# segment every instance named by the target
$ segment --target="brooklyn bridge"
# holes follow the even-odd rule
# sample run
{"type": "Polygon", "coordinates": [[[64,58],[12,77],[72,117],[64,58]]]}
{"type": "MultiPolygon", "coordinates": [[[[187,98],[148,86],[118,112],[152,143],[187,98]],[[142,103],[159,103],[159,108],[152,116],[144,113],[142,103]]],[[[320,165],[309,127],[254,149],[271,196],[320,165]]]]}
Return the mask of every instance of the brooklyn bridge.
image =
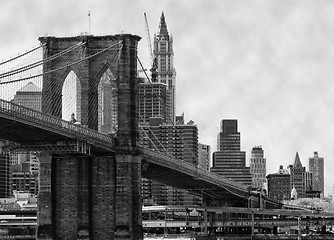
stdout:
{"type": "Polygon", "coordinates": [[[145,178],[185,190],[194,195],[201,197],[202,206],[217,207],[221,206],[236,207],[278,208],[279,204],[249,190],[245,186],[202,169],[176,158],[165,152],[140,146],[139,139],[138,83],[137,70],[137,47],[140,37],[128,34],[99,36],[85,35],[74,37],[40,37],[40,46],[1,63],[0,84],[1,88],[0,113],[0,137],[5,144],[4,150],[8,152],[19,152],[34,151],[39,152],[40,168],[40,182],[37,217],[37,239],[77,239],[78,232],[84,230],[89,232],[89,239],[143,239],[141,179],[145,178]],[[22,106],[11,101],[16,91],[31,82],[38,86],[42,92],[42,112],[22,106]],[[98,125],[102,118],[100,109],[104,107],[101,101],[101,81],[110,81],[112,88],[110,101],[112,105],[107,117],[113,119],[108,130],[103,132],[98,125]],[[77,123],[69,120],[64,110],[64,103],[75,106],[77,123]],[[75,83],[69,87],[65,84],[72,77],[75,83]],[[65,94],[69,96],[68,100],[63,99],[65,94]]]}

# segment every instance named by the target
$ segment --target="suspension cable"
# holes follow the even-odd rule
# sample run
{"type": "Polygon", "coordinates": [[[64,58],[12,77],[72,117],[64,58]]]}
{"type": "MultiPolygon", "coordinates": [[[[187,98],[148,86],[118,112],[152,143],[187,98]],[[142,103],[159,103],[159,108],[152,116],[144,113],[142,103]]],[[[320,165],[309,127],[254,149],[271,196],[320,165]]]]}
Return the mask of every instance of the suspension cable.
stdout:
{"type": "MultiPolygon", "coordinates": [[[[165,152],[167,155],[171,156],[169,152],[166,149],[159,139],[157,137],[150,127],[151,126],[147,126],[148,128],[148,129],[153,136],[157,141],[158,143],[165,152]]],[[[141,126],[141,129],[145,132],[143,133],[147,136],[154,146],[156,145],[152,142],[152,140],[148,135],[143,126],[141,126]]],[[[142,116],[139,113],[139,117],[143,120],[144,120],[142,116]]],[[[156,146],[157,151],[162,152],[157,148],[156,146]]]]}
{"type": "Polygon", "coordinates": [[[0,79],[6,77],[31,69],[41,65],[45,63],[55,59],[85,44],[86,43],[80,43],[76,45],[75,45],[56,54],[55,54],[48,58],[37,61],[33,63],[13,70],[0,74],[0,79]]]}
{"type": "Polygon", "coordinates": [[[4,64],[19,58],[28,54],[46,45],[47,44],[42,44],[38,46],[19,55],[11,58],[7,60],[2,60],[4,61],[0,62],[0,66],[4,64]]]}
{"type": "MultiPolygon", "coordinates": [[[[110,49],[116,45],[121,43],[120,41],[116,43],[96,53],[82,59],[72,63],[68,65],[66,65],[57,69],[55,69],[39,74],[38,74],[31,76],[23,78],[13,80],[5,82],[0,82],[0,85],[12,83],[26,80],[39,77],[44,75],[58,71],[63,69],[74,65],[79,63],[96,56],[97,55],[110,49]]],[[[121,49],[123,45],[121,44],[121,46],[119,49],[119,50],[121,49]]]]}

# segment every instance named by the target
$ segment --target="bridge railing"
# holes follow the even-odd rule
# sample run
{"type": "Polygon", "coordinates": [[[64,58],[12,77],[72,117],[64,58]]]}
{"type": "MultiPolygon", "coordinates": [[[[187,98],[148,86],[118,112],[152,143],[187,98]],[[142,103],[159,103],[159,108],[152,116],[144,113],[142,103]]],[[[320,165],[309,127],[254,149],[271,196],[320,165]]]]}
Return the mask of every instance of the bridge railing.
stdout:
{"type": "Polygon", "coordinates": [[[66,121],[54,116],[31,109],[23,106],[0,99],[0,114],[6,117],[11,117],[11,119],[15,120],[19,119],[26,123],[37,126],[42,127],[57,133],[61,132],[73,137],[74,136],[81,140],[97,142],[101,145],[111,148],[114,144],[114,140],[108,135],[100,133],[96,131],[83,126],[66,121]]]}
{"type": "Polygon", "coordinates": [[[200,168],[182,160],[173,157],[163,153],[150,149],[141,146],[141,149],[145,155],[153,157],[155,162],[159,162],[159,164],[188,174],[193,176],[197,178],[205,180],[219,186],[227,188],[228,185],[228,189],[236,189],[242,192],[247,192],[247,187],[243,185],[230,180],[223,177],[200,168]]]}

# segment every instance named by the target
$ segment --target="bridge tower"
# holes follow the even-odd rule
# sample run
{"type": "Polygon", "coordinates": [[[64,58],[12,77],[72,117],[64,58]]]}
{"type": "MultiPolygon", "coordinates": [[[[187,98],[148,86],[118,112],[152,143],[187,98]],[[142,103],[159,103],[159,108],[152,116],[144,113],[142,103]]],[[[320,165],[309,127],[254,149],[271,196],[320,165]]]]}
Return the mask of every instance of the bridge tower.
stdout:
{"type": "Polygon", "coordinates": [[[140,37],[128,34],[117,35],[99,36],[86,35],[60,38],[52,37],[42,37],[38,40],[43,44],[43,59],[47,59],[66,49],[79,43],[83,46],[65,55],[58,57],[51,61],[46,61],[43,67],[43,71],[47,77],[43,78],[42,112],[61,117],[62,87],[66,77],[72,70],[80,81],[80,115],[81,124],[93,129],[98,130],[98,85],[102,75],[107,71],[111,71],[115,77],[117,89],[117,127],[115,152],[92,155],[83,155],[58,152],[42,152],[40,158],[40,189],[38,199],[38,224],[37,231],[38,239],[77,239],[78,235],[91,239],[142,239],[141,198],[140,186],[141,182],[141,158],[137,150],[138,138],[137,83],[136,79],[137,63],[137,45],[140,37]],[[74,62],[77,63],[63,68],[64,62],[74,62]],[[114,59],[118,53],[118,60],[114,59]]]}

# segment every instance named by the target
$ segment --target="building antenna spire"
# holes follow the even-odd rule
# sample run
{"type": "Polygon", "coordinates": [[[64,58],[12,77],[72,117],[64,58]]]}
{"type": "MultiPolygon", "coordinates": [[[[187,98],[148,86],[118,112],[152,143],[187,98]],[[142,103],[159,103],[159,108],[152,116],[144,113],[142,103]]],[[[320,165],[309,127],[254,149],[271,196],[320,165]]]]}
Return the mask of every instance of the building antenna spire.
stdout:
{"type": "Polygon", "coordinates": [[[88,19],[89,27],[88,32],[90,35],[91,31],[91,22],[90,15],[90,11],[88,11],[88,19]]]}

